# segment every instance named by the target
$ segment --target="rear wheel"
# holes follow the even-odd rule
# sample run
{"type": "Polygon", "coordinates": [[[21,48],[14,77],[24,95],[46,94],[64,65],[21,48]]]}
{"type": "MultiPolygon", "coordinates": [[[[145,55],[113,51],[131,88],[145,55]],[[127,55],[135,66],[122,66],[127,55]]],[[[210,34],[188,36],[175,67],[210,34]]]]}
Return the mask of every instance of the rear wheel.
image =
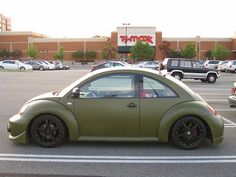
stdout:
{"type": "Polygon", "coordinates": [[[2,66],[0,66],[0,70],[4,70],[4,67],[2,66]]]}
{"type": "Polygon", "coordinates": [[[177,80],[181,80],[182,78],[182,74],[180,73],[174,73],[171,75],[177,79],[177,80]]]}
{"type": "Polygon", "coordinates": [[[34,120],[31,126],[30,131],[33,142],[41,146],[46,147],[55,147],[62,143],[63,139],[64,141],[65,133],[65,129],[64,125],[62,121],[56,117],[51,115],[44,115],[40,116],[34,120]]]}
{"type": "Polygon", "coordinates": [[[42,67],[40,67],[39,70],[42,71],[45,69],[42,67]]]}
{"type": "Polygon", "coordinates": [[[186,117],[177,121],[174,125],[171,131],[171,136],[174,143],[174,144],[182,149],[188,149],[186,150],[194,149],[200,146],[206,136],[206,128],[203,122],[199,119],[195,117],[186,117]]]}

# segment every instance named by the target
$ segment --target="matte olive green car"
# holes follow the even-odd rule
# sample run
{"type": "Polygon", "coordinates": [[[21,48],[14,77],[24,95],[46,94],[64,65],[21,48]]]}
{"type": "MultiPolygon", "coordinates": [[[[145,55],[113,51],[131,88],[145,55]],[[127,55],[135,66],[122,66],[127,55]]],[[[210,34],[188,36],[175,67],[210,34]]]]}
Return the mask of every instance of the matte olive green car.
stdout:
{"type": "Polygon", "coordinates": [[[214,144],[219,144],[223,139],[224,124],[220,115],[212,108],[197,94],[184,84],[171,76],[161,76],[158,71],[153,71],[148,69],[130,68],[116,68],[114,69],[102,69],[89,73],[61,91],[57,91],[44,94],[34,98],[27,102],[16,115],[10,118],[8,126],[9,138],[16,142],[26,143],[31,140],[35,143],[44,147],[55,147],[62,143],[65,138],[71,141],[132,141],[151,142],[149,141],[172,142],[177,146],[184,149],[193,149],[199,146],[205,139],[209,139],[214,144]]]}

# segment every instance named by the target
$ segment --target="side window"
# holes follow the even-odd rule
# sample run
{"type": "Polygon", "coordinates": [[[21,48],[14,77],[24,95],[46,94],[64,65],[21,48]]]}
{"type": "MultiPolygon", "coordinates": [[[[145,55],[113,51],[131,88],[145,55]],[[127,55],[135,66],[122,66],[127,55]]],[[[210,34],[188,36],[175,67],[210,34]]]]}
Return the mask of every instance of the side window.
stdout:
{"type": "Polygon", "coordinates": [[[179,60],[171,60],[171,66],[173,67],[177,67],[179,62],[179,60]]]}
{"type": "Polygon", "coordinates": [[[191,61],[181,60],[180,63],[180,67],[186,67],[191,68],[192,66],[192,65],[191,61]]]}
{"type": "Polygon", "coordinates": [[[122,66],[124,66],[122,64],[118,63],[113,63],[113,66],[115,67],[119,66],[117,67],[122,66]]]}
{"type": "Polygon", "coordinates": [[[169,87],[161,82],[148,77],[143,77],[143,83],[141,87],[140,96],[142,98],[155,98],[172,97],[177,97],[176,93],[169,87]]]}
{"type": "Polygon", "coordinates": [[[102,77],[92,81],[85,84],[80,87],[80,98],[134,98],[135,96],[135,75],[133,74],[111,74],[113,75],[108,75],[104,77],[102,77]]]}

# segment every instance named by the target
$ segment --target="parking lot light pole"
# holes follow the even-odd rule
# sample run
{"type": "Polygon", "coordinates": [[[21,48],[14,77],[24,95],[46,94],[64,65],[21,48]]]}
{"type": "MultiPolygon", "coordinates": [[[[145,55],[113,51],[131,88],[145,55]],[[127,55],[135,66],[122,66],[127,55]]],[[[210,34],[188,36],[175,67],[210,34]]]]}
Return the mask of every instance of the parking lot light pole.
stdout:
{"type": "MultiPolygon", "coordinates": [[[[128,35],[127,37],[127,29],[130,24],[131,23],[122,23],[123,26],[125,26],[125,44],[127,50],[128,35]]],[[[127,61],[128,55],[126,51],[125,58],[126,62],[127,61]]]]}

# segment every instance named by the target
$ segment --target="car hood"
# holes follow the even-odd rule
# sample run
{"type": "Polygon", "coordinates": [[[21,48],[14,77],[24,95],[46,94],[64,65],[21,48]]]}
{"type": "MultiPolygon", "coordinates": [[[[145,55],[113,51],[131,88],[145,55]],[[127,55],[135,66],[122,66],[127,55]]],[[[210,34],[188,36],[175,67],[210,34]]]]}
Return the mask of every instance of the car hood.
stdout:
{"type": "Polygon", "coordinates": [[[47,100],[58,101],[62,98],[61,97],[57,95],[58,91],[52,91],[54,92],[50,92],[39,95],[33,98],[26,103],[28,103],[39,100],[47,100]]]}

